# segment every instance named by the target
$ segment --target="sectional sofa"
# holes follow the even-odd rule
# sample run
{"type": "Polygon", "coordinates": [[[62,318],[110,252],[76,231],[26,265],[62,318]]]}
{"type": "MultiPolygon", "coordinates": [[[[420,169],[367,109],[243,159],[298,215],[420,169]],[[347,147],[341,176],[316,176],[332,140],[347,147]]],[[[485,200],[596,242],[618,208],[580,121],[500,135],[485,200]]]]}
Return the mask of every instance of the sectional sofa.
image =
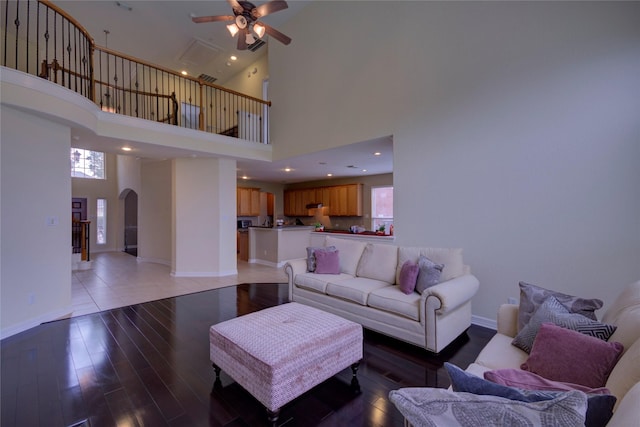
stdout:
{"type": "Polygon", "coordinates": [[[471,325],[471,300],[478,290],[479,282],[470,272],[469,267],[463,264],[462,249],[415,247],[401,247],[390,244],[365,242],[346,238],[326,236],[323,247],[333,247],[338,251],[339,269],[332,274],[309,272],[307,257],[286,261],[284,268],[288,276],[290,300],[318,308],[362,324],[366,328],[420,346],[431,352],[438,353],[464,332],[471,325]],[[406,294],[400,290],[398,285],[405,261],[416,263],[421,255],[427,257],[435,263],[443,265],[440,282],[426,289],[422,293],[414,292],[406,294]]]}

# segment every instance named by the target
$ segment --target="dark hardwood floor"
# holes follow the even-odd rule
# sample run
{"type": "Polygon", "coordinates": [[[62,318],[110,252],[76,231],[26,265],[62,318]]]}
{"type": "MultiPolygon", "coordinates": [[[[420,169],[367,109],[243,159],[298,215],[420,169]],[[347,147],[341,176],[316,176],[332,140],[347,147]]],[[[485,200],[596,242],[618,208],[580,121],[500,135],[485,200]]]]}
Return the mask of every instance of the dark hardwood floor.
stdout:
{"type": "MultiPolygon", "coordinates": [[[[267,307],[287,302],[286,284],[245,284],[130,306],[44,324],[1,341],[1,426],[48,426],[258,426],[267,425],[265,409],[222,371],[222,388],[212,391],[215,374],[209,359],[208,329],[212,324],[267,307]]],[[[288,404],[281,411],[279,423],[286,426],[403,426],[403,418],[388,399],[388,391],[403,387],[416,386],[449,387],[449,379],[442,365],[446,360],[466,369],[495,331],[473,325],[469,331],[438,355],[370,331],[365,331],[364,359],[358,372],[361,394],[354,394],[350,387],[351,370],[347,369],[288,404]]]]}

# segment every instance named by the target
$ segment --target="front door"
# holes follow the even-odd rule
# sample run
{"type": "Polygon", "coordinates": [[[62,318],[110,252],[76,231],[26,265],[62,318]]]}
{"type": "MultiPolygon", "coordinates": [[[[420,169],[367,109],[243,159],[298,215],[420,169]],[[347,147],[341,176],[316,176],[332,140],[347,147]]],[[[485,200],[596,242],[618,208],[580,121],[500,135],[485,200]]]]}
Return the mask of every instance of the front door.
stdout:
{"type": "Polygon", "coordinates": [[[81,253],[81,239],[82,227],[80,223],[81,220],[87,220],[87,198],[72,198],[72,241],[73,253],[81,253]]]}

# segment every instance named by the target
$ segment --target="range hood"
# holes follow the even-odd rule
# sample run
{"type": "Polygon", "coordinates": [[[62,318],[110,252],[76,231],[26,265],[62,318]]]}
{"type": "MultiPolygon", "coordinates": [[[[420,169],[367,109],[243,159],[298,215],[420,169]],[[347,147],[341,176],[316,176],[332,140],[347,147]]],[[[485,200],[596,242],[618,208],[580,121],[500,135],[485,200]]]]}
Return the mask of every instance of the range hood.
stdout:
{"type": "Polygon", "coordinates": [[[321,203],[310,203],[306,205],[306,209],[310,209],[321,208],[323,207],[323,204],[321,203]]]}

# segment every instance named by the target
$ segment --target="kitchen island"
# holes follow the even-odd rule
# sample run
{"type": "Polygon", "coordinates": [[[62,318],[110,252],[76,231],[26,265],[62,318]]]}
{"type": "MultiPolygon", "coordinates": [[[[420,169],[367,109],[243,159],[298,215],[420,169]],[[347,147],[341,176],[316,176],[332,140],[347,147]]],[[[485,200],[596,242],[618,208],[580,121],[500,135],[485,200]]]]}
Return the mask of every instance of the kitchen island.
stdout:
{"type": "Polygon", "coordinates": [[[282,267],[288,259],[301,258],[301,254],[306,254],[306,247],[310,246],[310,233],[314,231],[314,226],[293,226],[259,227],[249,227],[249,253],[248,262],[261,264],[276,267],[282,267]]]}

